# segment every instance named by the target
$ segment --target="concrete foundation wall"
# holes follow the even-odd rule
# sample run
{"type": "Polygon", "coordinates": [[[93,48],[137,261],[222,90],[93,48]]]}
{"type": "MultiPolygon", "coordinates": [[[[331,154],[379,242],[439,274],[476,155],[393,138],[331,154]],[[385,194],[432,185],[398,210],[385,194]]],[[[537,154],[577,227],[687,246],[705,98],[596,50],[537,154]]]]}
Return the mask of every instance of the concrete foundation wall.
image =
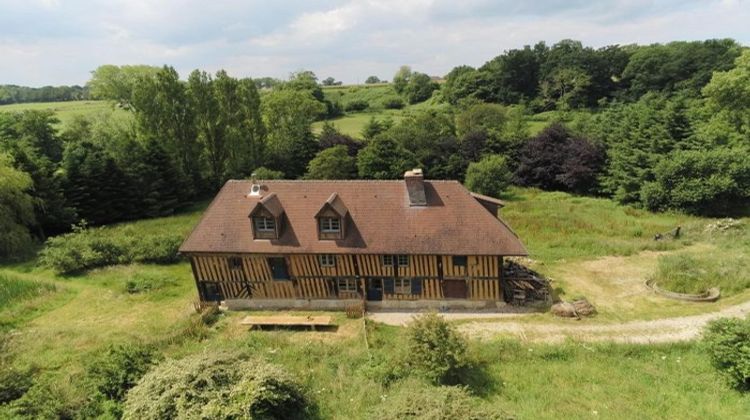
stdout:
{"type": "MultiPolygon", "coordinates": [[[[459,310],[478,311],[497,310],[506,307],[506,303],[501,301],[480,301],[455,299],[457,300],[417,300],[367,301],[367,310],[436,310],[440,311],[459,310]]],[[[232,299],[224,301],[224,305],[231,310],[260,309],[288,309],[311,310],[344,310],[347,306],[360,303],[360,299],[256,299],[232,299]]]]}

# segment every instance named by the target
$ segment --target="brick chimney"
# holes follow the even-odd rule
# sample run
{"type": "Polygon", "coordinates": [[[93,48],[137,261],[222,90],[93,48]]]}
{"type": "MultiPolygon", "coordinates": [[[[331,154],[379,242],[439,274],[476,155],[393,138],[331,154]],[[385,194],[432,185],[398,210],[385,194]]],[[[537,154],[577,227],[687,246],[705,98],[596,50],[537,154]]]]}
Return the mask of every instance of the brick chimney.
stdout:
{"type": "Polygon", "coordinates": [[[426,206],[427,204],[424,183],[424,179],[422,169],[413,169],[404,173],[404,179],[409,198],[410,206],[426,206]]]}

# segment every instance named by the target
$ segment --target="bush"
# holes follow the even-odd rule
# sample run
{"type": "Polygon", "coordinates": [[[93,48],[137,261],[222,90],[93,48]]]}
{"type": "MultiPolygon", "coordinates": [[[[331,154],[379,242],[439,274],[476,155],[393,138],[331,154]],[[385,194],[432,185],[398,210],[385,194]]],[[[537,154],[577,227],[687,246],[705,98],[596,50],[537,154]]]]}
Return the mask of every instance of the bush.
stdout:
{"type": "Polygon", "coordinates": [[[63,383],[59,379],[48,374],[35,378],[33,386],[18,399],[10,403],[10,411],[14,414],[14,418],[53,419],[74,419],[85,403],[73,395],[74,391],[68,383],[63,383]]]}
{"type": "Polygon", "coordinates": [[[429,313],[414,318],[408,329],[408,350],[409,358],[406,362],[418,371],[430,381],[437,384],[458,384],[463,374],[471,365],[467,353],[467,340],[457,332],[455,328],[437,314],[429,313]]]}
{"type": "Polygon", "coordinates": [[[506,160],[503,156],[497,155],[488,155],[478,162],[470,163],[467,169],[465,182],[466,186],[470,191],[494,197],[499,197],[508,186],[510,182],[511,174],[507,166],[506,160]]]}
{"type": "Polygon", "coordinates": [[[381,105],[386,109],[402,109],[405,105],[404,100],[397,96],[390,96],[385,98],[381,101],[381,105]]]}
{"type": "Polygon", "coordinates": [[[110,229],[102,228],[89,229],[82,227],[69,234],[62,235],[48,239],[41,253],[40,263],[51,268],[59,274],[69,274],[99,267],[136,262],[157,263],[168,263],[175,262],[178,258],[177,253],[182,240],[181,235],[173,234],[136,235],[132,232],[117,232],[110,229]]]}
{"type": "Polygon", "coordinates": [[[88,370],[88,376],[98,391],[108,399],[116,401],[123,401],[127,393],[148,370],[154,365],[158,358],[153,348],[144,345],[130,344],[126,345],[110,346],[103,355],[96,359],[90,366],[88,370]]]}
{"type": "Polygon", "coordinates": [[[705,330],[703,339],[704,345],[708,352],[713,366],[722,374],[731,386],[741,391],[750,391],[750,385],[750,338],[750,316],[744,320],[724,318],[711,322],[705,330]]]}
{"type": "Polygon", "coordinates": [[[214,352],[190,356],[180,360],[169,360],[162,363],[144,376],[138,384],[127,395],[123,419],[204,418],[251,418],[274,419],[301,419],[309,417],[311,408],[299,385],[283,369],[259,360],[245,360],[238,354],[222,352],[214,352]]]}
{"type": "Polygon", "coordinates": [[[346,103],[344,108],[346,112],[355,112],[362,111],[368,108],[370,104],[366,101],[362,100],[352,100],[346,103]]]}
{"type": "Polygon", "coordinates": [[[391,390],[384,403],[377,407],[370,417],[374,419],[385,420],[400,420],[405,418],[419,420],[451,420],[455,419],[478,420],[505,419],[510,417],[507,414],[493,411],[483,407],[481,400],[471,396],[465,388],[445,386],[433,387],[425,385],[415,381],[407,381],[396,389],[391,390]]]}

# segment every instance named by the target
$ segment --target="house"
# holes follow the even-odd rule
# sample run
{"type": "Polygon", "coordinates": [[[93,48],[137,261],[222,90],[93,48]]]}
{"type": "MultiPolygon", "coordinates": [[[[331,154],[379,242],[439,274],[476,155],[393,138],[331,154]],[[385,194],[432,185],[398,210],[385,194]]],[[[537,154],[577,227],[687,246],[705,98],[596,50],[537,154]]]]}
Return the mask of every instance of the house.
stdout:
{"type": "Polygon", "coordinates": [[[370,307],[395,308],[483,308],[500,306],[511,299],[503,278],[503,257],[526,256],[527,252],[518,237],[497,215],[502,202],[494,198],[472,193],[456,181],[424,180],[421,169],[406,172],[403,180],[302,181],[298,180],[248,181],[227,181],[179,251],[190,260],[201,301],[223,301],[231,308],[303,308],[336,309],[365,300],[370,307]]]}

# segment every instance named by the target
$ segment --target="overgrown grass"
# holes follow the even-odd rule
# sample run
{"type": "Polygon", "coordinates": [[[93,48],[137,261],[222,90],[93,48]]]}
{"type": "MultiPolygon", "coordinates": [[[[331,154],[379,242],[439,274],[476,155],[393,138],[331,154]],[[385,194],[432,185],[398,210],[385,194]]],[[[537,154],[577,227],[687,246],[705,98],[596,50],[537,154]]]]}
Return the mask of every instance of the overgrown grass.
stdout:
{"type": "Polygon", "coordinates": [[[576,196],[559,192],[545,192],[533,189],[512,189],[500,214],[520,237],[529,250],[531,258],[547,263],[563,260],[580,259],[609,255],[624,256],[647,250],[669,250],[681,247],[702,236],[702,224],[700,219],[676,213],[654,213],[616,204],[612,200],[576,196]],[[658,242],[653,239],[655,234],[668,232],[678,226],[682,227],[681,239],[675,240],[669,237],[658,242]]]}
{"type": "Polygon", "coordinates": [[[660,257],[657,270],[653,277],[660,287],[676,292],[697,294],[702,293],[713,287],[719,287],[723,296],[728,296],[738,293],[750,288],[750,231],[744,226],[740,231],[714,233],[710,235],[714,247],[700,252],[686,251],[660,257]]]}
{"type": "Polygon", "coordinates": [[[0,273],[0,307],[9,306],[15,302],[32,298],[48,292],[55,291],[54,285],[34,280],[27,280],[5,273],[0,273]]]}

